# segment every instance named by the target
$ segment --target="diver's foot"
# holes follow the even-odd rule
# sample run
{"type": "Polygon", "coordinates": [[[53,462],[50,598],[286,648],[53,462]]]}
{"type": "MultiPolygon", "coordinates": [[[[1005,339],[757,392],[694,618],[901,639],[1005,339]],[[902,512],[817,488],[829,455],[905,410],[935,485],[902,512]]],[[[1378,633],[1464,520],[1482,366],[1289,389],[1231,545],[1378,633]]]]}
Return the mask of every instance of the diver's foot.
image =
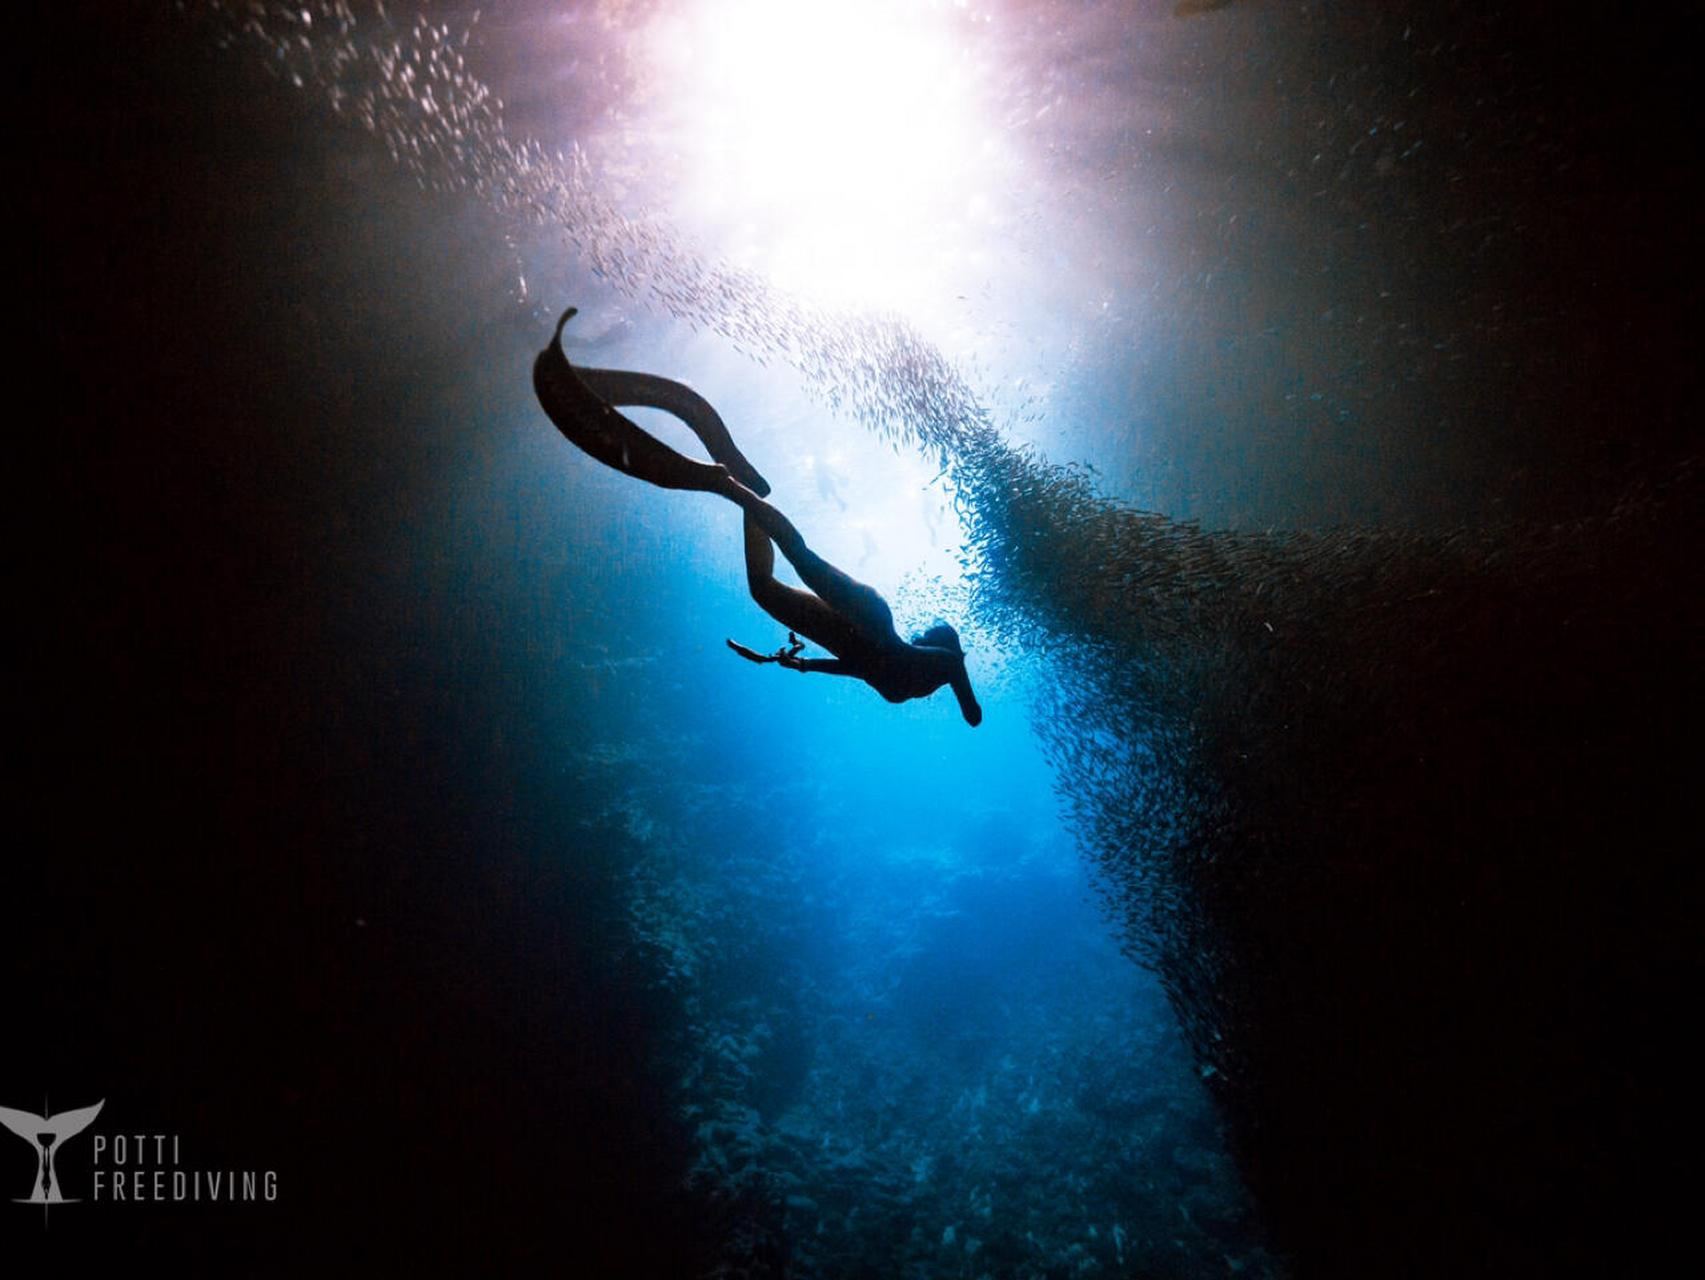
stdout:
{"type": "Polygon", "coordinates": [[[742,503],[742,495],[750,492],[737,480],[726,465],[719,463],[712,463],[708,466],[713,474],[711,485],[714,492],[737,503],[742,503]]]}
{"type": "Polygon", "coordinates": [[[742,506],[747,506],[757,493],[760,499],[770,491],[762,476],[753,470],[750,462],[741,469],[752,473],[749,479],[725,462],[709,462],[708,467],[716,473],[716,479],[711,482],[718,493],[732,503],[738,503],[742,506]],[[751,486],[754,479],[763,487],[751,486]]]}

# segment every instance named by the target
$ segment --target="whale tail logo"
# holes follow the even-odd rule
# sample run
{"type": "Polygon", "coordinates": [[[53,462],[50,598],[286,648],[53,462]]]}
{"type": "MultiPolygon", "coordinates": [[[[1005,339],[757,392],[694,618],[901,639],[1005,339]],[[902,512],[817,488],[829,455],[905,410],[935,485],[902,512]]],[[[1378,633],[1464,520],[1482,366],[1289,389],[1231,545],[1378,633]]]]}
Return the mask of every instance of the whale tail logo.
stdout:
{"type": "Polygon", "coordinates": [[[20,1110],[0,1107],[0,1125],[27,1142],[37,1151],[39,1162],[37,1175],[31,1195],[16,1202],[42,1205],[67,1203],[60,1190],[55,1169],[55,1154],[64,1143],[91,1125],[104,1105],[104,1099],[91,1106],[44,1116],[20,1110]]]}

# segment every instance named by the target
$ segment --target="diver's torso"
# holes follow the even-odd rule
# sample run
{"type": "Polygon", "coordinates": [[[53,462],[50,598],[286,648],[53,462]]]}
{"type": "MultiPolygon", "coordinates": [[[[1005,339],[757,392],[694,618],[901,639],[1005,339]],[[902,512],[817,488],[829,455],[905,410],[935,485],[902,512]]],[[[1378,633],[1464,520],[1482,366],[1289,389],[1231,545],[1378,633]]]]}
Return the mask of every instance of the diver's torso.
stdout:
{"type": "Polygon", "coordinates": [[[895,646],[884,646],[870,674],[863,677],[888,702],[897,703],[928,696],[948,682],[947,663],[930,650],[898,641],[895,646]]]}

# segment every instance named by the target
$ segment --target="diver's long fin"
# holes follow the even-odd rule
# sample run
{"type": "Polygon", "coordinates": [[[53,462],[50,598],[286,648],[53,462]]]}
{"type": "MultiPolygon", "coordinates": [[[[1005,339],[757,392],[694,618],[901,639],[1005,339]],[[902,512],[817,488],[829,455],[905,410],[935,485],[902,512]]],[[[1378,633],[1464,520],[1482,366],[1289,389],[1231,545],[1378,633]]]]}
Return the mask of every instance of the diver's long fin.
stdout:
{"type": "Polygon", "coordinates": [[[712,459],[726,467],[739,482],[762,498],[770,494],[771,486],[739,449],[719,414],[705,397],[681,382],[658,375],[621,370],[576,366],[574,371],[588,388],[613,407],[641,406],[659,409],[679,419],[699,438],[712,459]]]}

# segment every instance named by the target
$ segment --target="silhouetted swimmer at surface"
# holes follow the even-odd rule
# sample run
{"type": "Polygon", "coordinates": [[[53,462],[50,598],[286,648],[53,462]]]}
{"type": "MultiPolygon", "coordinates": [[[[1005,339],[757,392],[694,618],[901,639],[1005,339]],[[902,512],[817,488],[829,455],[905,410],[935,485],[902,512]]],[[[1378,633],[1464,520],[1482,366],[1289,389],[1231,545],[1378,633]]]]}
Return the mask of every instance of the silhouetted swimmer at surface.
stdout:
{"type": "Polygon", "coordinates": [[[654,375],[570,366],[560,344],[563,327],[577,312],[571,307],[559,321],[551,342],[534,362],[534,385],[539,401],[553,422],[573,444],[610,467],[661,487],[719,494],[743,508],[747,581],[752,597],[773,619],[834,655],[832,659],[803,659],[795,634],[790,645],[766,656],[729,640],[730,648],[750,661],[779,664],[795,671],[851,676],[863,680],[891,703],[926,697],[945,685],[952,688],[966,722],[975,727],[983,716],[970,684],[960,643],[953,627],[940,622],[908,641],[897,634],[888,604],[875,589],[854,579],[813,552],[788,518],[763,498],[770,486],[737,448],[715,408],[688,387],[654,375]],[[652,436],[614,409],[615,405],[640,405],[662,409],[680,418],[699,437],[715,461],[709,464],[688,458],[652,436]],[[774,577],[774,551],[778,546],[809,590],[790,587],[774,577]]]}

